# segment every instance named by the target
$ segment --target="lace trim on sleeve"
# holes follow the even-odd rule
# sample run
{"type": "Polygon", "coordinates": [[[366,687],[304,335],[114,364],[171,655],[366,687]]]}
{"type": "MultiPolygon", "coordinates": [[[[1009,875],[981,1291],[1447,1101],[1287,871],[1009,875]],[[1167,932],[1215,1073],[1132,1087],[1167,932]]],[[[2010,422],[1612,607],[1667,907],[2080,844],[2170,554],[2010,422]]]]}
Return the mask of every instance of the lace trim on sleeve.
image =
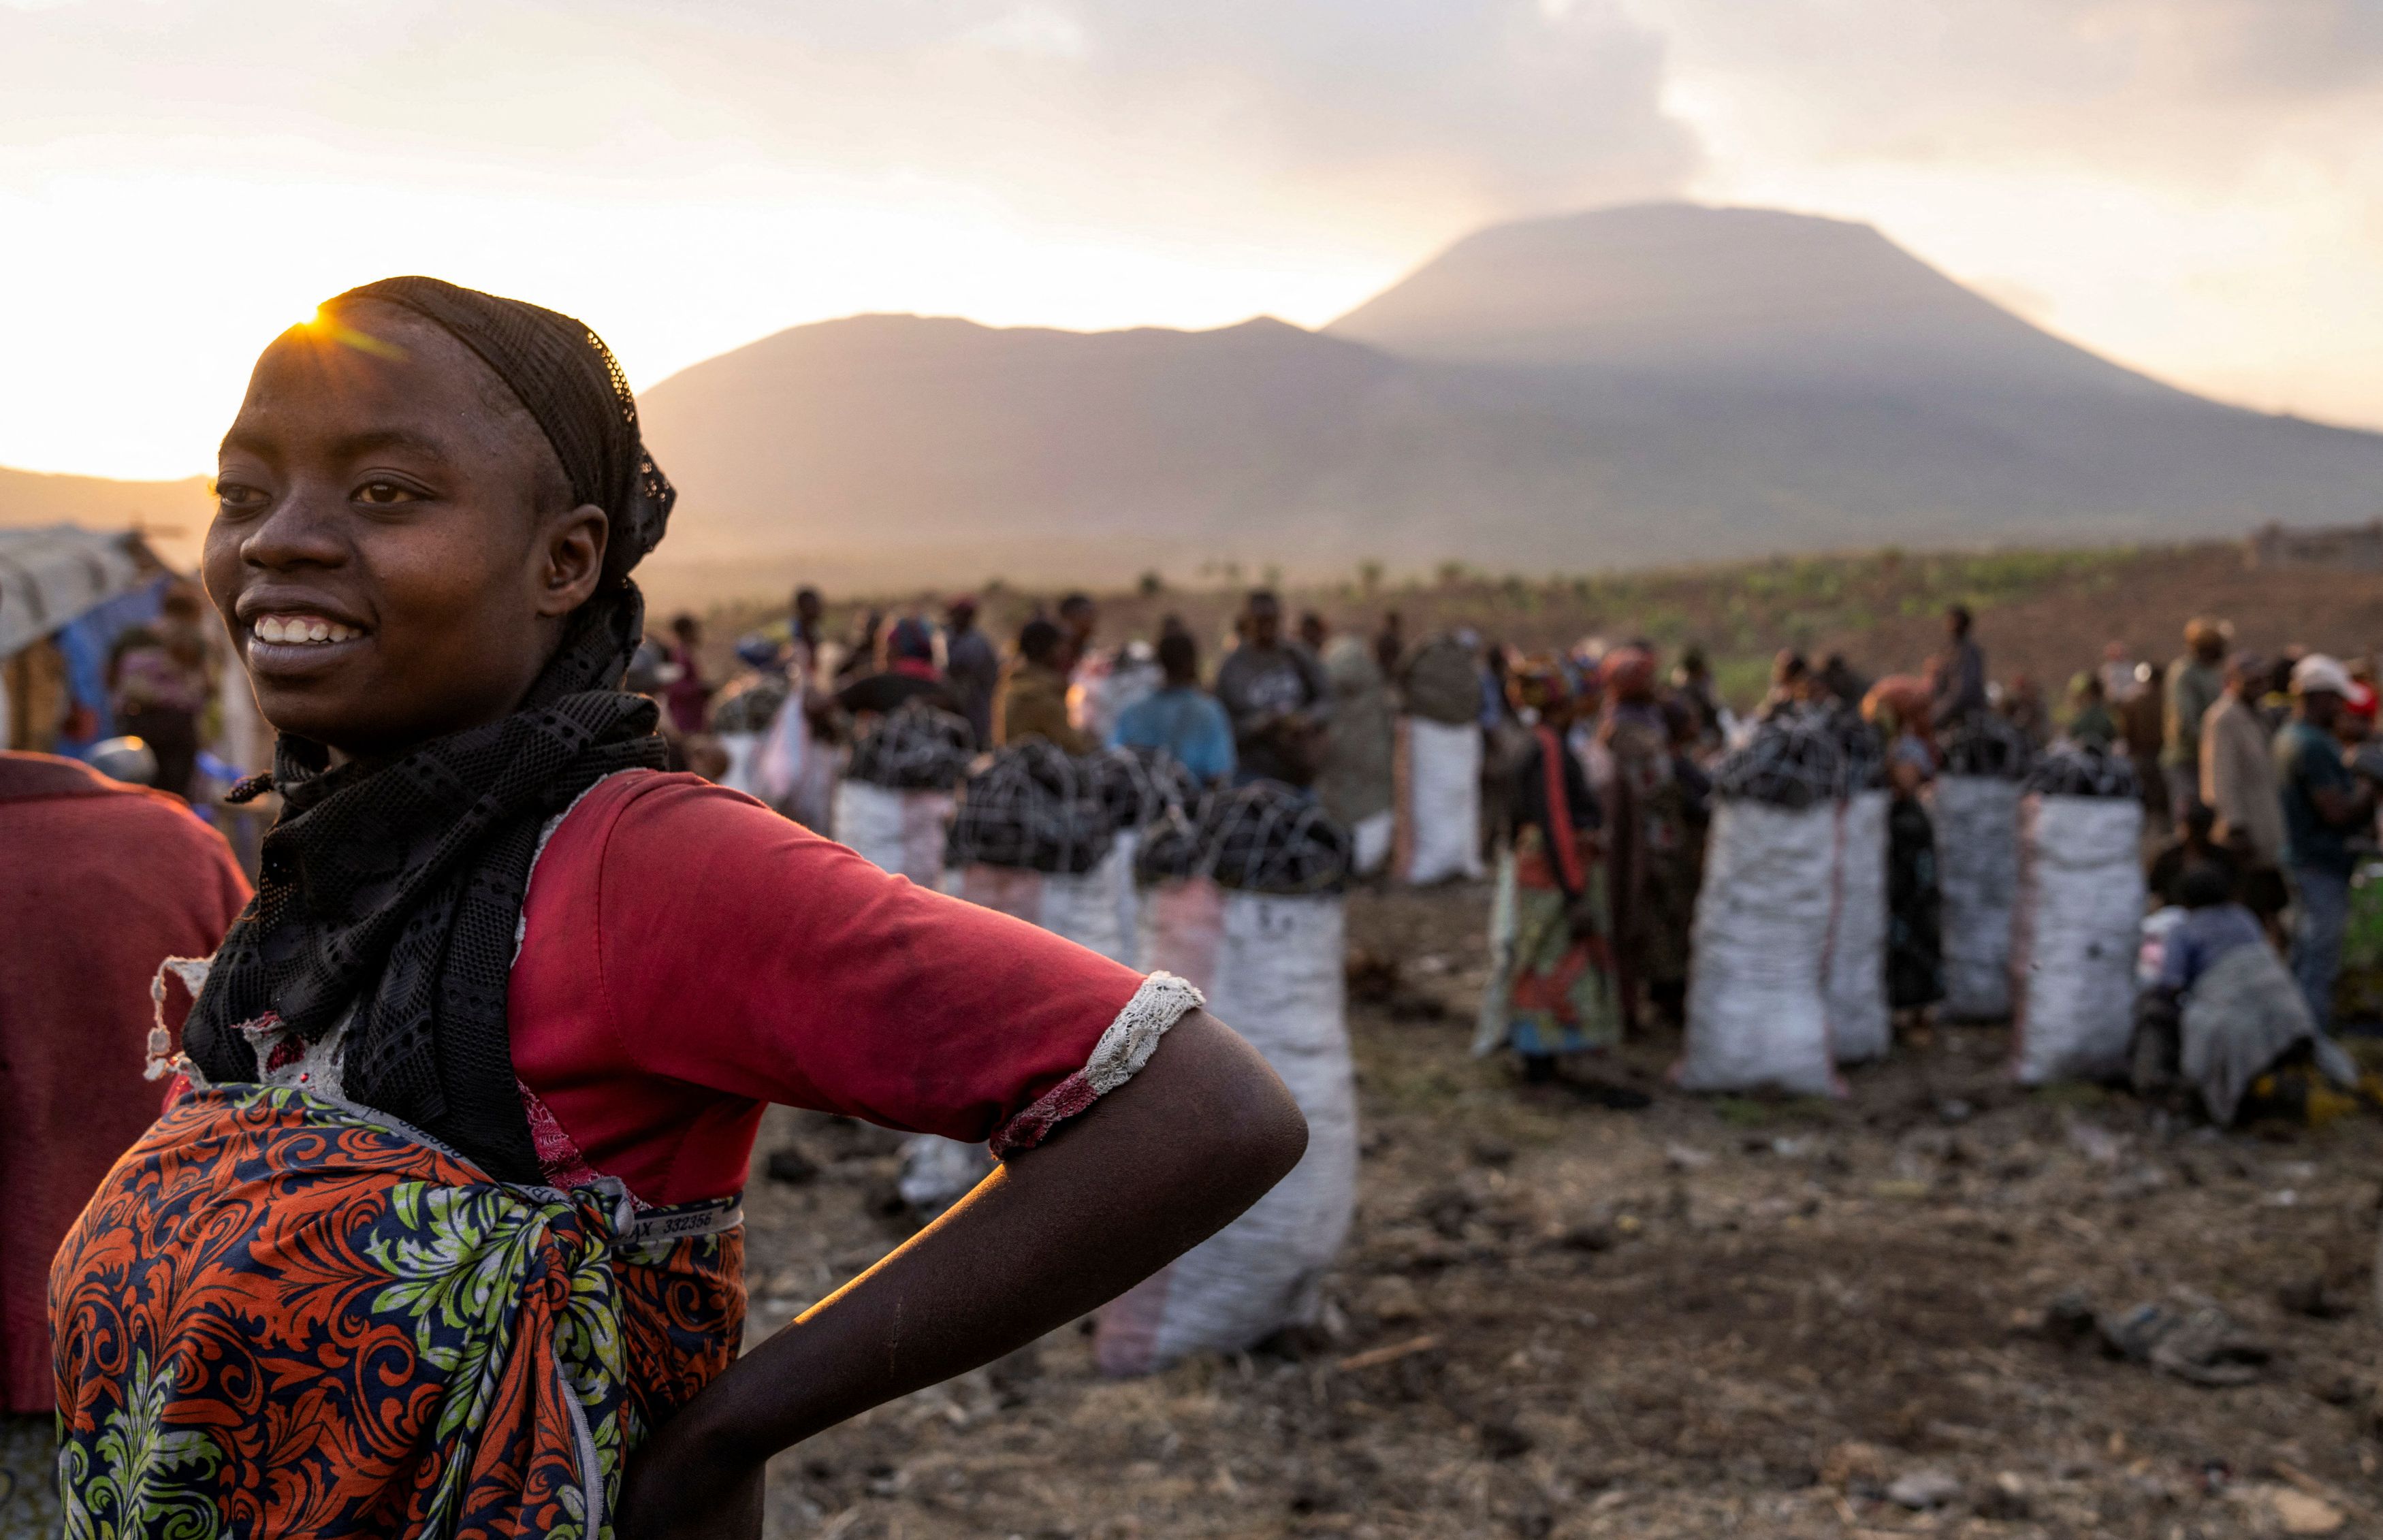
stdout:
{"type": "Polygon", "coordinates": [[[1188,981],[1167,972],[1150,974],[1095,1044],[1083,1068],[1072,1074],[1005,1125],[988,1143],[995,1158],[1039,1145],[1057,1124],[1088,1109],[1096,1100],[1126,1082],[1145,1065],[1162,1037],[1184,1014],[1205,1004],[1204,995],[1188,981]]]}

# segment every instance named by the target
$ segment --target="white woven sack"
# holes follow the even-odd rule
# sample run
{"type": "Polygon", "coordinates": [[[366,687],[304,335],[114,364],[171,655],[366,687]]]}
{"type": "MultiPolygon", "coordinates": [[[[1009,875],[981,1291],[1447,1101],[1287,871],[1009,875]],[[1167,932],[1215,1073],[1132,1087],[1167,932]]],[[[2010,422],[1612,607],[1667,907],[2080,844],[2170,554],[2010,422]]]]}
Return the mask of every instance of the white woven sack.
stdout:
{"type": "Polygon", "coordinates": [[[1426,885],[1455,878],[1478,879],[1484,875],[1480,844],[1480,783],[1482,739],[1476,724],[1450,725],[1414,716],[1400,719],[1400,744],[1404,770],[1399,788],[1405,800],[1400,812],[1404,838],[1397,880],[1410,884],[1426,885]]]}
{"type": "Polygon", "coordinates": [[[896,1192],[921,1218],[932,1219],[951,1206],[991,1173],[995,1163],[985,1145],[951,1140],[937,1135],[913,1135],[903,1142],[896,1192]]]}
{"type": "Polygon", "coordinates": [[[2135,964],[2146,889],[2140,859],[2142,805],[2134,798],[2033,794],[2022,802],[2020,881],[2014,931],[2013,1068],[2019,1081],[2032,1085],[2064,1078],[2095,1078],[2118,1073],[2126,1065],[2132,1034],[2135,964]]]}
{"type": "Polygon", "coordinates": [[[722,786],[765,801],[758,770],[766,742],[766,734],[758,731],[718,733],[717,739],[729,763],[719,782],[722,786]]]}
{"type": "Polygon", "coordinates": [[[1866,789],[1838,804],[1838,832],[1834,867],[1834,908],[1823,981],[1831,1043],[1836,1063],[1850,1064],[1883,1058],[1890,1048],[1892,1030],[1885,977],[1885,955],[1888,928],[1887,825],[1889,793],[1866,789]]]}
{"type": "Polygon", "coordinates": [[[813,738],[798,699],[792,699],[780,711],[765,735],[751,773],[757,784],[756,795],[782,813],[815,832],[833,836],[833,787],[839,776],[843,755],[840,747],[813,738]]]}
{"type": "Polygon", "coordinates": [[[1120,829],[1109,853],[1094,869],[1109,889],[1116,910],[1120,950],[1117,959],[1129,967],[1140,967],[1137,960],[1141,954],[1141,895],[1135,880],[1135,866],[1142,832],[1140,829],[1120,829]]]}
{"type": "Polygon", "coordinates": [[[1128,938],[1121,929],[1116,894],[1102,868],[1115,856],[1113,852],[1089,872],[1079,874],[1046,873],[1028,869],[973,863],[962,871],[957,896],[1033,924],[1120,963],[1128,956],[1128,938]]]}
{"type": "Polygon", "coordinates": [[[1369,876],[1379,870],[1390,856],[1395,830],[1395,814],[1389,808],[1358,820],[1351,828],[1352,854],[1352,871],[1354,876],[1369,876]]]}
{"type": "Polygon", "coordinates": [[[1719,801],[1710,828],[1705,876],[1695,911],[1684,1053],[1672,1075],[1683,1090],[1734,1092],[1769,1087],[1803,1094],[1841,1094],[1843,1087],[1834,1071],[1823,990],[1837,827],[1835,804],[1792,810],[1746,799],[1719,801]]]}
{"type": "Polygon", "coordinates": [[[1942,951],[1945,996],[1940,1011],[1950,1020],[1999,1019],[2010,1014],[2010,946],[2019,861],[2018,813],[2020,792],[2018,782],[1996,777],[1945,775],[1934,782],[1932,811],[1941,896],[1942,951]]]}
{"type": "Polygon", "coordinates": [[[954,804],[953,793],[931,790],[898,791],[847,778],[837,785],[833,820],[838,840],[884,870],[905,876],[920,886],[938,887],[943,878],[945,839],[954,804]]]}
{"type": "Polygon", "coordinates": [[[1203,878],[1163,882],[1153,889],[1144,909],[1149,966],[1180,974],[1204,989],[1211,1010],[1258,1049],[1288,1086],[1309,1124],[1308,1149],[1293,1171],[1231,1225],[1101,1311],[1094,1348],[1103,1371],[1120,1375],[1151,1372],[1190,1353],[1241,1351],[1286,1326],[1314,1323],[1320,1312],[1322,1277],[1337,1257],[1354,1214],[1357,1157],[1355,1099],[1345,1019],[1343,904],[1338,895],[1285,896],[1223,891],[1203,878]]]}

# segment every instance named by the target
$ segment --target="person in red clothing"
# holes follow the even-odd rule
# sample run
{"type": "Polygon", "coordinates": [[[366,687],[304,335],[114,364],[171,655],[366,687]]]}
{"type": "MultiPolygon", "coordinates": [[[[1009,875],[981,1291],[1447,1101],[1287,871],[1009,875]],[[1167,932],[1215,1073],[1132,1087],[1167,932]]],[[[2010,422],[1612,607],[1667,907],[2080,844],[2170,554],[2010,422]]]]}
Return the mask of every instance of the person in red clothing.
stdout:
{"type": "Polygon", "coordinates": [[[758,1536],[768,1457],[864,1409],[990,1361],[1087,1312],[1222,1226],[1301,1158],[1305,1127],[1281,1082],[1179,979],[1135,974],[1039,930],[918,888],[727,790],[661,770],[654,703],[617,688],[643,625],[631,570],[661,536],[673,494],[638,439],[635,405],[605,346],[579,321],[424,277],[352,290],[266,349],[222,450],[203,573],[279,741],[271,778],[285,811],[264,843],[259,891],[214,958],[182,1038],[174,1099],[108,1177],[57,1254],[50,1286],[70,1529],[273,1538],[428,1533],[758,1536]],[[744,1358],[740,1189],[759,1117],[772,1101],[988,1144],[1002,1163],[969,1199],[744,1358]]]}
{"type": "Polygon", "coordinates": [[[166,958],[210,954],[249,895],[249,887],[223,839],[168,795],[109,780],[79,761],[31,753],[0,753],[0,1178],[10,1197],[9,1237],[0,1247],[0,1412],[52,1416],[55,1403],[45,1294],[50,1256],[112,1164],[154,1118],[163,1087],[143,1082],[142,1049],[153,1026],[152,983],[166,958]]]}

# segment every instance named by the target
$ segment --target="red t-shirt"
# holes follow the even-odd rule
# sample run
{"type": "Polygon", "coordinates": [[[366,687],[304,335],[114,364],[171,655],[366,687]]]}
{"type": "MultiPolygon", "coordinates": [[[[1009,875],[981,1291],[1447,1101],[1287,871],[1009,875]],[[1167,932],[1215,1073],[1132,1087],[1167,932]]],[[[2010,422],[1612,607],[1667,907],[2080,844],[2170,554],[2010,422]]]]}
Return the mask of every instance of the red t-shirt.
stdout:
{"type": "MultiPolygon", "coordinates": [[[[0,753],[0,1177],[8,1191],[8,1229],[0,1238],[0,1412],[45,1412],[53,1409],[54,1376],[45,1302],[51,1257],[97,1186],[155,1115],[161,1086],[142,1078],[153,1013],[150,985],[164,957],[211,955],[250,892],[224,840],[173,796],[110,781],[79,762],[43,755],[0,753]]],[[[188,1003],[178,990],[168,995],[167,1023],[177,1027],[188,1003]]]]}
{"type": "Polygon", "coordinates": [[[742,1187],[759,1120],[767,1103],[846,1114],[894,1127],[1019,1148],[1106,1088],[1084,1076],[1094,1051],[1143,984],[1142,976],[1037,928],[914,885],[736,794],[685,774],[632,771],[599,782],[559,823],[533,869],[510,992],[511,1048],[543,1157],[557,1177],[617,1175],[642,1202],[661,1206],[718,1197],[742,1187]]]}

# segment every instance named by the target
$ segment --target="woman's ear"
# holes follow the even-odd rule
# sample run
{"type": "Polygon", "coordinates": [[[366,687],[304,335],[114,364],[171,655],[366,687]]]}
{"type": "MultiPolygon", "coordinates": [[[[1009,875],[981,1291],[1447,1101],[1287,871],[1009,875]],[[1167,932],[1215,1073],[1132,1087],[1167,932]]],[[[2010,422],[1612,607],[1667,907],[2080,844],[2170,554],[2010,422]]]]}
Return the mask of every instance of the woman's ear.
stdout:
{"type": "Polygon", "coordinates": [[[572,612],[592,597],[600,580],[610,527],[603,511],[593,504],[584,504],[547,520],[538,546],[537,587],[537,613],[555,618],[572,612]]]}

